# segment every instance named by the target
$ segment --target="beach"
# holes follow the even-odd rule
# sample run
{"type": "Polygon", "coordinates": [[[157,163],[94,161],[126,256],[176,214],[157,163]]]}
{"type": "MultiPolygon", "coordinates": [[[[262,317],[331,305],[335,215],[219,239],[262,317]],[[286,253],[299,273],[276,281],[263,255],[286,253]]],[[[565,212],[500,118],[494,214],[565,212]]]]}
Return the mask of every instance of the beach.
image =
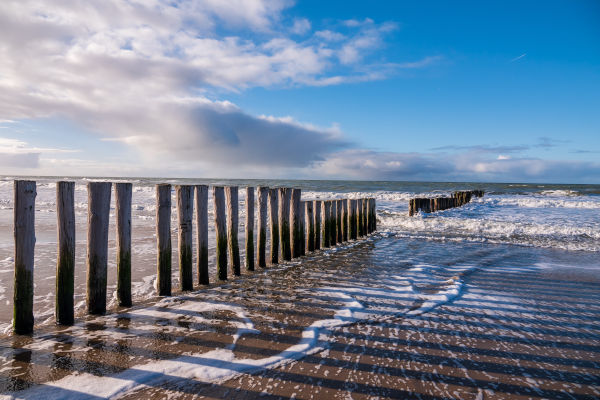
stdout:
{"type": "MultiPolygon", "coordinates": [[[[84,316],[86,180],[76,179],[77,262],[76,271],[76,325],[57,328],[53,321],[53,292],[56,249],[56,222],[53,179],[37,178],[35,288],[36,331],[33,337],[10,336],[12,260],[11,177],[0,182],[1,266],[1,319],[5,335],[1,340],[0,393],[9,398],[421,398],[425,399],[542,398],[589,399],[600,397],[600,305],[600,279],[598,257],[600,249],[600,186],[588,185],[476,184],[457,183],[317,181],[219,181],[171,180],[172,184],[214,183],[244,186],[291,186],[303,188],[303,198],[377,198],[378,231],[368,237],[261,270],[221,283],[215,283],[212,208],[209,201],[209,258],[211,285],[160,299],[155,296],[154,185],[159,179],[140,179],[134,182],[133,211],[133,269],[134,307],[124,310],[115,305],[114,222],[109,239],[109,311],[106,316],[84,316]],[[459,208],[407,217],[407,201],[413,196],[434,196],[469,188],[485,189],[485,196],[459,208]]],[[[177,289],[177,258],[174,250],[173,283],[177,289]]]]}

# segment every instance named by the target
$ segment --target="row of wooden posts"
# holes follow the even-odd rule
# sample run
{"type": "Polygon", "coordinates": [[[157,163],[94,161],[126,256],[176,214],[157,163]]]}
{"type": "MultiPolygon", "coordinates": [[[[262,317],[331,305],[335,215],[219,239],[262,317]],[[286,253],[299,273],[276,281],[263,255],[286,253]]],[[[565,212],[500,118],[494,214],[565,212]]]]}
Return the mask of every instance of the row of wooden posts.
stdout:
{"type": "MultiPolygon", "coordinates": [[[[374,198],[301,201],[301,189],[258,187],[257,250],[256,261],[254,255],[254,187],[246,187],[246,252],[245,265],[247,270],[254,270],[255,263],[262,268],[266,267],[267,220],[270,221],[270,257],[271,265],[305,255],[307,251],[312,251],[368,235],[376,230],[376,204],[374,198]]],[[[35,237],[34,220],[36,185],[34,181],[19,180],[14,182],[14,205],[15,271],[13,331],[19,335],[33,332],[33,278],[35,237]]],[[[176,190],[178,233],[180,290],[185,291],[193,290],[192,225],[194,203],[196,208],[196,236],[198,285],[209,284],[208,261],[208,185],[177,185],[176,190]]],[[[111,189],[111,182],[88,182],[87,288],[86,301],[88,314],[102,314],[106,313],[108,235],[111,189]]],[[[68,325],[74,324],[75,219],[74,196],[75,182],[60,181],[56,185],[57,200],[58,242],[55,315],[57,324],[68,325]]],[[[213,186],[217,280],[226,280],[228,275],[228,255],[232,273],[237,276],[241,274],[238,238],[238,186],[213,186]]],[[[115,195],[117,260],[117,299],[120,306],[128,307],[132,305],[131,286],[131,217],[132,183],[114,183],[115,195]]],[[[158,184],[156,188],[157,284],[158,296],[171,296],[171,189],[171,184],[158,184]]]]}
{"type": "Polygon", "coordinates": [[[416,214],[420,211],[425,213],[429,213],[448,209],[450,208],[459,207],[470,202],[472,197],[483,197],[485,191],[481,190],[471,190],[469,191],[459,191],[453,192],[451,197],[423,198],[415,198],[409,200],[409,216],[412,216],[416,214]]]}

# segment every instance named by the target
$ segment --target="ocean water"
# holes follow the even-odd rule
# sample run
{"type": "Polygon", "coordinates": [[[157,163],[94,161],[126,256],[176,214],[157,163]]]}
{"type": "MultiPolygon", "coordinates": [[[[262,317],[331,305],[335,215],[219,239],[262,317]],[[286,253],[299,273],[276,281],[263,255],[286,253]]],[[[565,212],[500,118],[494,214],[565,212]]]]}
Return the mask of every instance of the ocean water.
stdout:
{"type": "MultiPolygon", "coordinates": [[[[56,248],[56,222],[55,181],[61,180],[75,180],[76,226],[76,307],[79,312],[83,311],[85,299],[85,273],[87,198],[87,181],[133,182],[132,230],[133,298],[138,301],[154,296],[156,255],[155,246],[155,183],[186,184],[233,185],[240,186],[240,244],[244,243],[245,201],[244,186],[301,187],[303,199],[321,199],[375,197],[377,202],[378,236],[383,240],[396,240],[407,239],[431,242],[431,265],[445,264],[444,257],[436,257],[436,244],[445,242],[478,243],[493,249],[493,245],[503,245],[504,252],[523,252],[523,248],[547,249],[549,254],[559,253],[562,262],[573,268],[598,268],[598,253],[600,249],[600,185],[396,182],[269,180],[213,180],[196,179],[28,177],[37,182],[36,216],[35,281],[35,316],[37,324],[52,323],[53,319],[56,248]],[[463,207],[412,217],[408,216],[408,198],[447,195],[453,190],[482,189],[486,194],[463,207]]],[[[0,179],[0,332],[10,333],[14,263],[13,220],[13,177],[3,175],[0,179]]],[[[109,244],[109,307],[114,307],[116,286],[114,192],[112,197],[109,244]]],[[[178,284],[176,202],[173,188],[172,230],[173,256],[173,283],[175,289],[178,284]]],[[[209,190],[209,247],[211,280],[215,275],[214,263],[215,241],[212,207],[212,192],[209,190]]],[[[477,259],[467,260],[466,263],[476,263],[477,259]]]]}
{"type": "MultiPolygon", "coordinates": [[[[248,180],[141,179],[98,179],[133,182],[132,253],[133,302],[141,306],[123,310],[115,307],[115,277],[114,207],[111,214],[109,245],[109,315],[102,317],[84,317],[87,189],[88,178],[70,178],[76,181],[76,300],[78,316],[76,326],[53,332],[54,278],[56,251],[55,181],[67,178],[31,177],[38,182],[36,207],[35,314],[38,334],[32,339],[5,339],[0,349],[0,392],[15,392],[21,398],[80,398],[83,392],[104,398],[123,396],[150,387],[158,391],[131,397],[163,396],[165,379],[192,386],[198,382],[221,382],[253,369],[275,370],[289,364],[317,372],[328,361],[340,371],[356,372],[357,364],[347,360],[370,353],[369,346],[353,347],[357,337],[372,343],[375,332],[394,340],[428,344],[400,365],[395,343],[378,365],[404,371],[390,384],[424,391],[420,384],[411,388],[410,378],[431,383],[430,393],[465,399],[459,388],[476,388],[527,396],[572,398],[569,393],[580,393],[583,399],[600,395],[600,365],[595,360],[598,351],[600,305],[600,185],[248,180]],[[378,232],[365,239],[311,254],[297,260],[176,297],[156,299],[155,205],[154,184],[161,183],[183,184],[240,185],[240,243],[244,242],[244,186],[301,187],[303,199],[375,197],[377,201],[378,232]],[[483,189],[486,194],[461,208],[408,217],[408,198],[438,196],[465,189],[483,189]],[[482,365],[425,354],[439,344],[438,352],[458,351],[475,356],[485,348],[502,367],[489,367],[481,381],[482,365]],[[348,366],[340,367],[340,358],[327,359],[328,349],[342,347],[348,366]],[[456,378],[450,367],[464,370],[464,378],[456,378]],[[493,375],[508,367],[512,378],[493,375]],[[408,375],[413,363],[427,363],[408,375]],[[315,365],[314,358],[317,353],[323,358],[315,365]],[[501,391],[496,382],[505,382],[501,391]],[[52,382],[38,387],[34,383],[52,382]]],[[[12,208],[13,177],[0,178],[0,327],[8,336],[11,322],[13,265],[12,208]]],[[[367,378],[364,394],[400,397],[407,395],[382,388],[380,377],[367,378]]],[[[215,278],[212,197],[209,191],[209,258],[211,282],[215,278]]],[[[173,205],[173,287],[178,288],[176,213],[173,205]]],[[[261,386],[259,377],[251,377],[247,387],[261,386]]],[[[348,390],[358,390],[351,378],[347,378],[348,390]]],[[[213,385],[215,398],[226,395],[213,385]]],[[[172,394],[187,392],[177,387],[172,394]]]]}

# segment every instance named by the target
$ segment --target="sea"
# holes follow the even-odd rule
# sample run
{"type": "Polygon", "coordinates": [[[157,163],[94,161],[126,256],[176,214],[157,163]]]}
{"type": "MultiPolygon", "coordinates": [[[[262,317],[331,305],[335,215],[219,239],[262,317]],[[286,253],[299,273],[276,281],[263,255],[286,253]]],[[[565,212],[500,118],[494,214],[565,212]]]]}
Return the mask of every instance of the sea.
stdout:
{"type": "MultiPolygon", "coordinates": [[[[15,179],[29,179],[37,182],[35,217],[34,309],[36,329],[50,329],[54,324],[54,300],[57,245],[56,182],[62,180],[75,181],[76,233],[75,302],[77,318],[83,318],[85,311],[87,192],[87,183],[94,181],[129,182],[133,183],[132,230],[132,281],[133,301],[137,304],[165,301],[156,298],[155,184],[168,183],[173,185],[172,237],[173,249],[173,287],[178,288],[177,239],[175,185],[228,185],[240,187],[240,222],[239,233],[242,267],[244,263],[245,186],[291,187],[302,188],[302,199],[376,198],[377,208],[377,231],[362,243],[357,241],[307,256],[307,267],[300,258],[278,268],[278,277],[286,276],[286,268],[294,271],[291,275],[305,286],[302,293],[311,292],[315,299],[328,292],[340,306],[332,315],[317,321],[308,321],[298,343],[276,356],[252,362],[263,367],[280,364],[286,359],[293,360],[315,351],[319,341],[306,339],[313,331],[313,339],[323,327],[330,329],[346,321],[375,320],[397,314],[421,316],[435,309],[473,296],[508,304],[507,299],[497,299],[504,286],[529,277],[548,277],[534,292],[550,296],[556,288],[586,286],[581,307],[590,311],[593,322],[599,314],[600,288],[597,283],[600,275],[600,185],[525,183],[360,181],[331,180],[207,179],[59,177],[26,177],[0,176],[0,332],[7,337],[11,334],[14,258],[13,219],[13,183],[15,179]],[[415,197],[449,196],[454,190],[483,190],[485,195],[463,206],[429,214],[408,215],[408,200],[415,197]],[[394,294],[392,305],[375,305],[378,291],[394,294]],[[493,285],[476,283],[487,273],[494,277],[493,285]],[[337,276],[329,271],[339,271],[347,264],[349,272],[337,276]],[[573,283],[568,279],[577,276],[573,283]]],[[[108,310],[116,310],[116,270],[114,192],[111,201],[108,277],[108,310]]],[[[209,188],[209,268],[211,283],[216,279],[214,218],[211,193],[209,188]]],[[[257,286],[256,279],[265,287],[298,286],[268,277],[270,267],[258,278],[245,275],[236,290],[257,286]]],[[[238,313],[240,334],[256,329],[251,317],[244,313],[243,306],[227,305],[231,312],[238,313]]],[[[209,381],[216,371],[240,371],[233,360],[220,354],[214,357],[228,359],[229,365],[208,369],[205,378],[209,381]]],[[[528,302],[530,292],[525,291],[521,299],[509,299],[515,308],[528,302]]],[[[23,389],[10,380],[3,383],[3,390],[23,389]]],[[[107,388],[109,397],[127,388],[107,388]]],[[[600,340],[595,326],[590,340],[600,340]]],[[[205,376],[196,371],[194,377],[205,376]]]]}

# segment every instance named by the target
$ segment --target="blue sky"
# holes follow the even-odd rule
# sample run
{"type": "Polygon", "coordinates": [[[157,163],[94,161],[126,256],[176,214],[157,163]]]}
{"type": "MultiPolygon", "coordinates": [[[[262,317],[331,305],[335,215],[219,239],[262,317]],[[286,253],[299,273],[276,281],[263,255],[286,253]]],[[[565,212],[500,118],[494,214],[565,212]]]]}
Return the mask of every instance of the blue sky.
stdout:
{"type": "Polygon", "coordinates": [[[600,183],[600,3],[595,1],[497,2],[342,2],[241,0],[228,3],[216,1],[85,2],[62,0],[44,3],[7,1],[0,4],[0,174],[231,177],[347,178],[352,179],[519,181],[600,183]]]}

